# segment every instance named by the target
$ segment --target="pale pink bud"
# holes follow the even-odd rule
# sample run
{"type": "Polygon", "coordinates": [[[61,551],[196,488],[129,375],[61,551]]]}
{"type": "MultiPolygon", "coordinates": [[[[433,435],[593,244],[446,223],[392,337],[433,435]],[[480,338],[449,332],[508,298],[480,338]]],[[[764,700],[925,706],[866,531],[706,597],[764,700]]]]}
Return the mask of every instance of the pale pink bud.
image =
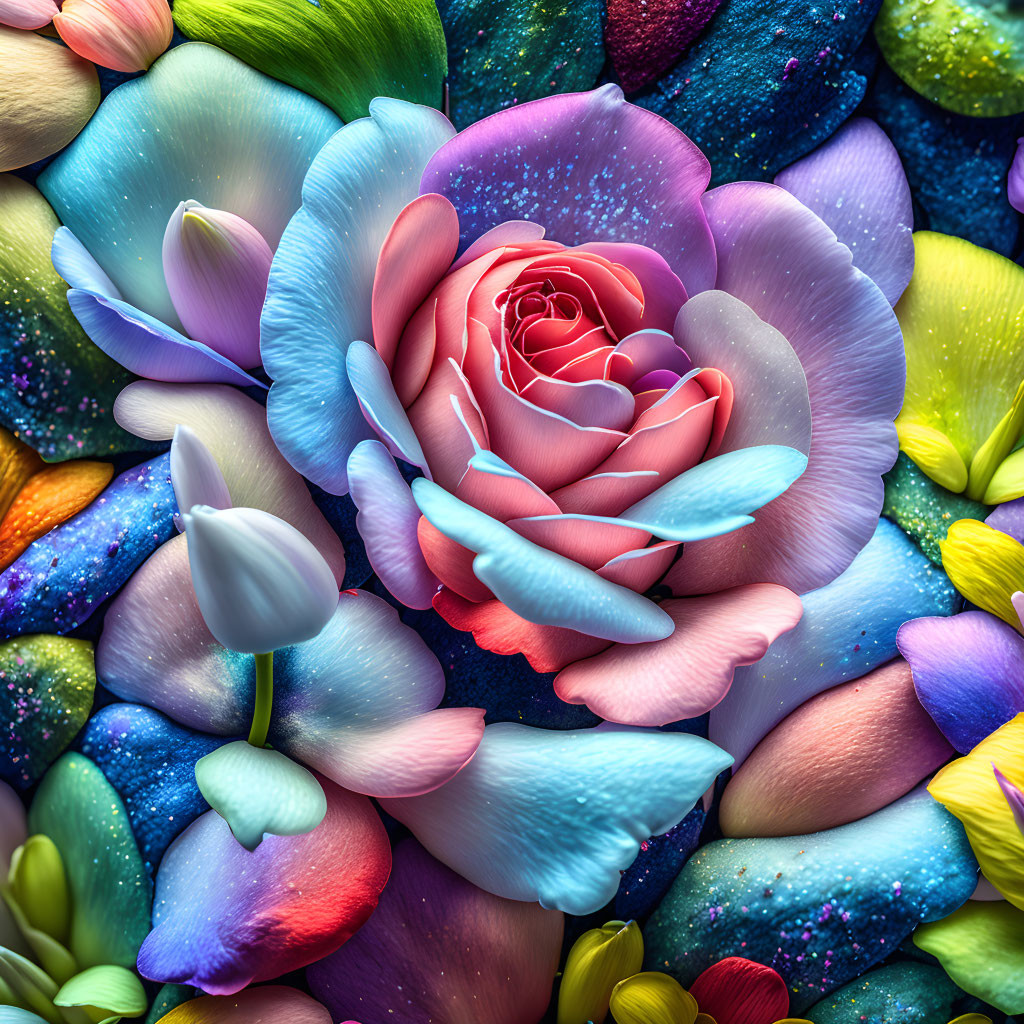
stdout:
{"type": "Polygon", "coordinates": [[[64,0],[60,12],[53,16],[53,23],[64,42],[75,52],[101,66],[124,72],[144,71],[167,49],[173,34],[173,22],[167,0],[64,0]]]}
{"type": "Polygon", "coordinates": [[[49,24],[58,12],[58,7],[54,0],[0,0],[0,24],[23,29],[34,29],[41,28],[49,24]]]}
{"type": "Polygon", "coordinates": [[[204,207],[191,199],[180,204],[169,220],[163,242],[163,264],[166,283],[176,311],[187,333],[195,340],[205,343],[244,369],[260,365],[259,324],[273,253],[258,230],[242,218],[228,212],[204,207]]]}

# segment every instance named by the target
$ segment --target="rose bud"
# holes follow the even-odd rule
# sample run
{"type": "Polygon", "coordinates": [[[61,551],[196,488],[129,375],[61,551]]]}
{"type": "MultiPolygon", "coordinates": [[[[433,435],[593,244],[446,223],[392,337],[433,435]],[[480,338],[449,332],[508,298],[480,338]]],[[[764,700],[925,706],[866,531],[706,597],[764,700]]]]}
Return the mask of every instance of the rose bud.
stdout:
{"type": "Polygon", "coordinates": [[[0,24],[23,29],[37,29],[46,26],[58,12],[58,8],[54,0],[0,0],[0,24]]]}
{"type": "Polygon", "coordinates": [[[169,46],[173,33],[173,23],[167,0],[64,0],[60,12],[54,15],[53,24],[63,41],[78,54],[104,67],[123,72],[145,71],[169,46]]]}
{"type": "Polygon", "coordinates": [[[192,580],[200,610],[213,636],[225,647],[241,652],[264,653],[309,640],[320,632],[335,612],[340,597],[333,572],[317,549],[292,525],[264,511],[244,507],[219,510],[198,504],[183,514],[192,580]]]}
{"type": "MultiPolygon", "coordinates": [[[[186,512],[196,505],[210,506],[216,509],[230,508],[232,504],[227,485],[215,459],[193,430],[182,424],[178,424],[175,429],[170,451],[170,475],[179,512],[186,512]]],[[[179,530],[184,528],[180,515],[176,520],[179,530]]]]}
{"type": "Polygon", "coordinates": [[[569,953],[559,993],[557,1024],[601,1024],[608,1015],[611,992],[619,982],[641,971],[643,956],[643,939],[639,928],[635,922],[610,921],[600,928],[587,931],[577,939],[569,953]]]}
{"type": "Polygon", "coordinates": [[[168,222],[163,241],[163,263],[166,282],[172,301],[186,331],[194,340],[201,341],[244,368],[260,365],[259,326],[273,253],[259,231],[242,218],[228,212],[204,207],[192,199],[179,205],[168,222]]]}

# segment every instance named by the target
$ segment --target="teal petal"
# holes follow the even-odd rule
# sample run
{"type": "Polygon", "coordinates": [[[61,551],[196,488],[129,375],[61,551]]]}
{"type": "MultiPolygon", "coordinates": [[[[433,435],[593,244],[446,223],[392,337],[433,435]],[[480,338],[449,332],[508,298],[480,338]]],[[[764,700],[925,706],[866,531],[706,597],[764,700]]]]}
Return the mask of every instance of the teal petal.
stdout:
{"type": "Polygon", "coordinates": [[[950,1021],[956,1016],[953,1006],[961,992],[942,969],[933,965],[909,962],[891,964],[872,971],[849,983],[812,1007],[806,1014],[816,1024],[847,1024],[853,1019],[859,1024],[927,1024],[950,1021]]]}
{"type": "Polygon", "coordinates": [[[286,836],[306,834],[322,822],[328,808],[322,787],[310,772],[278,751],[254,746],[242,739],[223,746],[200,759],[195,766],[196,780],[203,797],[228,823],[236,839],[248,850],[254,850],[267,834],[286,836]]]}
{"type": "Polygon", "coordinates": [[[206,206],[228,211],[250,222],[273,248],[300,202],[301,182],[314,156],[342,122],[313,98],[266,77],[222,50],[197,42],[175,47],[157,61],[146,75],[119,86],[109,95],[75,142],[40,175],[39,185],[61,219],[109,277],[125,301],[176,329],[181,328],[163,278],[162,243],[168,220],[180,201],[193,199],[206,206]]]}
{"type": "Polygon", "coordinates": [[[29,817],[30,830],[48,835],[57,846],[65,866],[74,907],[70,948],[81,967],[112,964],[132,969],[141,943],[149,931],[152,890],[121,799],[93,762],[77,753],[65,754],[44,777],[31,806],[29,817]]]}
{"type": "Polygon", "coordinates": [[[591,730],[551,731],[506,722],[488,726],[476,755],[449,783],[421,797],[382,800],[382,807],[405,824],[433,855],[474,884],[494,894],[582,915],[596,911],[614,897],[622,872],[635,858],[643,841],[669,830],[687,814],[721,771],[732,763],[729,755],[702,738],[686,734],[602,726],[591,730]]]}
{"type": "Polygon", "coordinates": [[[276,442],[290,463],[314,483],[334,493],[347,492],[345,466],[353,446],[374,435],[357,404],[345,367],[346,349],[353,340],[372,340],[371,298],[378,253],[399,212],[418,195],[421,174],[432,154],[455,133],[451,124],[439,112],[394,99],[375,99],[370,105],[370,117],[349,124],[328,143],[311,166],[302,189],[302,207],[284,233],[273,262],[261,324],[261,350],[266,371],[274,381],[268,401],[268,420],[276,442]]]}
{"type": "Polygon", "coordinates": [[[12,1006],[0,1006],[0,1024],[48,1024],[43,1018],[27,1010],[12,1006]]]}
{"type": "Polygon", "coordinates": [[[648,969],[667,971],[687,987],[706,968],[726,957],[738,955],[773,966],[790,986],[792,1013],[798,1015],[817,999],[859,975],[894,951],[920,922],[941,918],[964,903],[977,885],[977,865],[961,824],[921,787],[884,809],[848,825],[812,834],[780,838],[724,839],[707,844],[691,857],[644,929],[648,969]]]}
{"type": "Polygon", "coordinates": [[[174,1008],[201,995],[201,991],[191,986],[172,984],[165,984],[159,990],[144,1020],[144,1024],[156,1024],[174,1008]]]}
{"type": "Polygon", "coordinates": [[[476,553],[472,572],[513,612],[532,623],[568,628],[616,642],[637,643],[663,639],[674,631],[674,621],[653,602],[626,588],[610,582],[580,564],[529,541],[504,524],[465,503],[432,482],[419,477],[412,485],[414,499],[429,522],[448,538],[476,553]]]}
{"type": "Polygon", "coordinates": [[[87,641],[56,636],[32,635],[16,638],[0,644],[0,714],[6,726],[0,737],[0,776],[24,788],[34,784],[70,743],[86,721],[92,707],[96,680],[92,645],[87,641]]]}

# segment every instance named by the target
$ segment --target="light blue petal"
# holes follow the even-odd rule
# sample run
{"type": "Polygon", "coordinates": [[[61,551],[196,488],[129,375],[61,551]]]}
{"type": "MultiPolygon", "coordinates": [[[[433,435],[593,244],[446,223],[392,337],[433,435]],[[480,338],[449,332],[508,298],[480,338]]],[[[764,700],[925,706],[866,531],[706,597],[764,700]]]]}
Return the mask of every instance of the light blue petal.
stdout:
{"type": "Polygon", "coordinates": [[[788,714],[811,697],[842,682],[856,679],[897,656],[896,633],[903,622],[917,617],[952,614],[959,600],[946,575],[930,561],[898,526],[882,518],[872,538],[845,572],[827,586],[802,595],[804,614],[797,626],[774,642],[766,655],[758,663],[737,669],[728,695],[710,714],[709,736],[742,763],[760,739],[788,714]]]}
{"type": "Polygon", "coordinates": [[[51,248],[51,259],[55,269],[71,288],[94,292],[106,298],[121,299],[121,294],[107,275],[67,226],[60,226],[55,232],[51,248]]]}
{"type": "Polygon", "coordinates": [[[238,215],[253,224],[273,248],[300,202],[301,182],[314,156],[342,124],[335,114],[311,97],[263,75],[215,46],[191,42],[171,49],[146,74],[114,89],[79,136],[39,177],[38,185],[61,219],[99,264],[127,301],[177,329],[180,325],[163,278],[162,242],[167,223],[179,202],[189,199],[238,215]]]}
{"type": "Polygon", "coordinates": [[[488,725],[476,756],[448,784],[425,796],[381,801],[386,810],[407,825],[433,855],[479,887],[503,897],[533,902],[581,916],[596,911],[614,897],[622,871],[636,858],[640,843],[673,827],[688,813],[720,772],[729,767],[732,758],[710,742],[688,734],[602,726],[591,730],[549,731],[511,723],[488,725]]]}
{"type": "Polygon", "coordinates": [[[346,364],[349,381],[366,417],[386,443],[392,454],[422,469],[429,477],[429,472],[423,451],[405,410],[398,398],[387,367],[374,347],[362,341],[353,341],[349,346],[346,358],[346,364]]]}
{"type": "Polygon", "coordinates": [[[379,98],[370,103],[370,117],[350,123],[327,144],[312,165],[302,188],[302,207],[284,233],[273,263],[261,325],[261,347],[265,368],[274,381],[268,403],[269,423],[276,442],[291,464],[318,485],[334,493],[347,492],[346,461],[355,444],[373,435],[359,408],[346,371],[345,354],[352,340],[372,338],[371,309],[372,286],[379,250],[400,210],[418,195],[420,174],[433,152],[454,134],[453,126],[437,111],[400,100],[379,98]]]}
{"type": "Polygon", "coordinates": [[[201,382],[263,387],[261,383],[228,359],[201,342],[192,340],[150,315],[122,300],[73,287],[67,294],[68,302],[76,318],[90,338],[103,352],[135,374],[154,380],[177,382],[201,382]]]}
{"type": "Polygon", "coordinates": [[[675,628],[672,618],[654,603],[628,589],[608,581],[578,563],[532,543],[502,523],[454,497],[438,485],[421,478],[412,483],[413,496],[425,517],[444,535],[476,553],[472,571],[509,609],[530,622],[573,629],[590,635],[622,643],[640,643],[669,637],[675,628]]]}
{"type": "Polygon", "coordinates": [[[650,524],[644,528],[662,539],[685,542],[699,540],[727,533],[753,521],[749,515],[783,493],[803,472],[807,464],[807,456],[793,448],[779,445],[762,445],[729,452],[704,462],[681,474],[624,511],[619,518],[650,524]]]}

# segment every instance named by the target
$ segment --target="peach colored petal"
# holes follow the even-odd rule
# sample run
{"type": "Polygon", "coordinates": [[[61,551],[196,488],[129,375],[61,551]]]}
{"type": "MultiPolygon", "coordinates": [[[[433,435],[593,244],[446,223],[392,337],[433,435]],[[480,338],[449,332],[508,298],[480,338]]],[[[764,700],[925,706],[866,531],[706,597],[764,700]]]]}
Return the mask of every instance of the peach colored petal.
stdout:
{"type": "Polygon", "coordinates": [[[556,515],[561,511],[556,503],[533,483],[524,477],[484,471],[471,462],[454,492],[456,497],[502,522],[521,517],[545,515],[556,515]]]}
{"type": "Polygon", "coordinates": [[[61,10],[53,18],[53,25],[65,43],[78,54],[104,67],[123,72],[145,71],[170,44],[173,33],[173,22],[167,0],[63,0],[61,10]]]}
{"type": "Polygon", "coordinates": [[[417,536],[420,547],[428,567],[446,587],[468,601],[476,603],[495,599],[493,593],[474,574],[472,566],[475,553],[447,537],[434,527],[424,516],[418,522],[417,536]]]}
{"type": "Polygon", "coordinates": [[[599,473],[594,473],[552,493],[552,499],[557,502],[563,512],[589,515],[616,516],[639,499],[636,495],[645,496],[666,481],[655,470],[640,470],[599,473]]]}
{"type": "Polygon", "coordinates": [[[665,573],[671,564],[679,547],[679,543],[672,541],[662,541],[649,547],[628,551],[612,559],[596,571],[602,577],[638,592],[643,593],[656,583],[665,573]]]}
{"type": "Polygon", "coordinates": [[[610,520],[603,521],[583,519],[571,516],[556,515],[509,520],[507,525],[521,535],[535,543],[565,556],[591,569],[597,570],[610,560],[632,549],[642,547],[650,538],[650,533],[610,520]]]}

